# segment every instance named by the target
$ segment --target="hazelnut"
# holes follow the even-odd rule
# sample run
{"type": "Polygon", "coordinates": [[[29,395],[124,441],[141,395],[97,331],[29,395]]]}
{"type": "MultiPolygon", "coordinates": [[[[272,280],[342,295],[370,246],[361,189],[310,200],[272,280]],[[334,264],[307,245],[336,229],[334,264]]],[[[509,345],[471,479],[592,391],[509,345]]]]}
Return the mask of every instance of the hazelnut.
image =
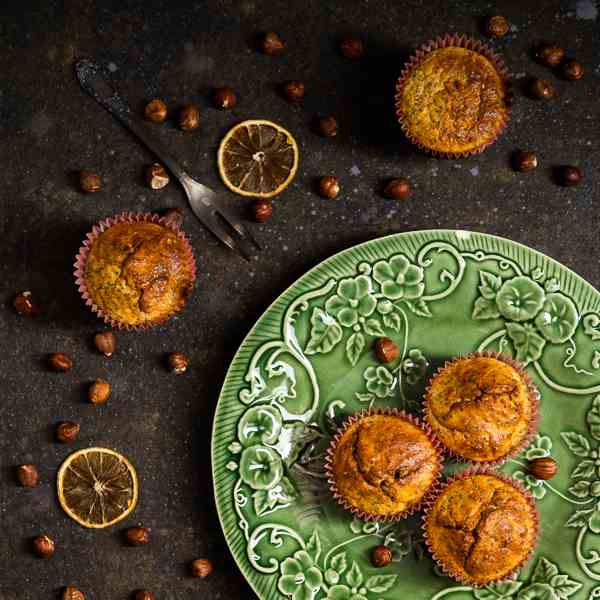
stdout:
{"type": "Polygon", "coordinates": [[[169,208],[165,213],[163,218],[165,225],[169,226],[176,229],[180,229],[182,227],[184,218],[184,211],[180,208],[169,208]]]}
{"type": "Polygon", "coordinates": [[[399,355],[399,348],[390,338],[384,337],[376,339],[375,346],[375,352],[378,360],[383,363],[390,363],[397,359],[399,355]]]}
{"type": "Polygon", "coordinates": [[[32,464],[22,464],[17,469],[17,477],[20,484],[25,487],[34,487],[37,485],[39,478],[39,474],[36,466],[32,464]]]}
{"type": "Polygon", "coordinates": [[[378,568],[384,567],[390,564],[392,560],[392,550],[388,547],[383,545],[379,545],[374,547],[371,553],[371,561],[372,565],[378,568]]]}
{"type": "Polygon", "coordinates": [[[264,53],[268,55],[275,55],[281,53],[286,46],[277,33],[273,32],[266,32],[260,39],[259,44],[260,50],[264,53]]]}
{"type": "Polygon", "coordinates": [[[546,100],[555,97],[555,91],[553,85],[549,81],[541,79],[535,79],[531,86],[531,92],[534,97],[538,99],[544,99],[546,100]]]}
{"type": "Polygon", "coordinates": [[[548,45],[543,45],[537,50],[536,55],[537,59],[543,64],[547,66],[554,67],[558,66],[563,60],[565,55],[565,51],[563,48],[553,44],[546,44],[548,45]]]}
{"type": "Polygon", "coordinates": [[[64,589],[62,595],[62,600],[85,600],[85,596],[81,591],[74,587],[69,586],[64,589]]]}
{"type": "Polygon", "coordinates": [[[231,87],[224,86],[216,88],[213,93],[213,102],[216,107],[222,109],[229,109],[235,106],[237,102],[236,95],[231,87]]]}
{"type": "Polygon", "coordinates": [[[384,188],[384,194],[388,199],[406,200],[411,194],[411,190],[409,182],[405,177],[399,177],[389,181],[384,188]]]}
{"type": "Polygon", "coordinates": [[[146,106],[144,112],[145,119],[152,122],[157,123],[164,123],[167,118],[167,106],[162,100],[158,99],[152,99],[146,106]]]}
{"type": "Polygon", "coordinates": [[[95,334],[94,339],[94,344],[97,350],[103,354],[107,357],[112,356],[116,349],[116,337],[112,331],[103,331],[95,334]]]}
{"type": "Polygon", "coordinates": [[[135,593],[134,600],[155,600],[155,596],[151,592],[143,590],[140,590],[135,593]]]}
{"type": "Polygon", "coordinates": [[[559,183],[564,186],[568,187],[572,187],[576,186],[580,183],[583,178],[583,174],[581,170],[577,167],[573,166],[565,166],[559,169],[559,183]]]}
{"type": "Polygon", "coordinates": [[[494,38],[500,38],[504,36],[508,33],[509,29],[509,23],[504,16],[497,15],[489,17],[486,21],[485,29],[488,36],[494,38]]]}
{"type": "Polygon", "coordinates": [[[255,221],[261,223],[267,221],[272,215],[273,210],[271,201],[263,198],[258,198],[254,203],[252,207],[253,213],[253,217],[255,221]]]}
{"type": "Polygon", "coordinates": [[[49,355],[48,360],[48,364],[54,371],[59,372],[65,372],[70,370],[73,366],[73,362],[71,358],[66,354],[61,352],[56,352],[49,355]]]}
{"type": "Polygon", "coordinates": [[[562,64],[561,68],[562,74],[564,78],[570,81],[575,81],[583,78],[584,70],[582,66],[578,61],[574,60],[569,60],[562,64]]]}
{"type": "Polygon", "coordinates": [[[349,37],[342,40],[339,46],[341,52],[343,56],[349,59],[354,60],[361,59],[364,53],[364,49],[363,44],[361,40],[357,38],[349,37]]]}
{"type": "Polygon", "coordinates": [[[294,103],[302,101],[305,95],[305,86],[303,82],[294,80],[292,80],[285,83],[283,87],[283,94],[288,101],[294,103]]]}
{"type": "Polygon", "coordinates": [[[515,170],[522,172],[526,172],[531,171],[537,168],[538,164],[537,158],[536,154],[530,151],[519,151],[514,155],[513,162],[515,170]]]}
{"type": "Polygon", "coordinates": [[[213,570],[212,562],[206,559],[195,559],[191,564],[191,570],[192,576],[197,577],[204,578],[211,574],[213,570]]]}
{"type": "Polygon", "coordinates": [[[14,298],[13,305],[17,313],[22,316],[29,317],[36,316],[40,311],[38,305],[34,303],[31,291],[27,290],[18,293],[14,298]]]}
{"type": "Polygon", "coordinates": [[[182,130],[187,131],[195,130],[199,127],[200,113],[198,107],[192,104],[184,106],[180,111],[179,116],[179,125],[182,130]]]}
{"type": "Polygon", "coordinates": [[[162,165],[155,163],[146,167],[145,174],[146,182],[151,189],[158,190],[163,188],[169,183],[170,179],[166,170],[162,165]]]}
{"type": "Polygon", "coordinates": [[[59,442],[64,443],[71,443],[75,441],[79,433],[80,429],[80,425],[74,422],[69,421],[65,421],[59,423],[56,428],[56,438],[59,442]]]}
{"type": "Polygon", "coordinates": [[[43,558],[47,558],[53,555],[55,550],[55,545],[52,539],[45,535],[40,535],[33,540],[32,547],[34,552],[38,557],[43,558]]]}
{"type": "Polygon", "coordinates": [[[142,527],[129,527],[125,532],[125,537],[129,545],[134,546],[138,546],[147,545],[150,541],[150,530],[146,528],[142,527]]]}
{"type": "Polygon", "coordinates": [[[336,118],[329,116],[321,117],[318,119],[316,124],[318,133],[324,137],[333,137],[337,135],[338,131],[338,124],[336,118]]]}
{"type": "Polygon", "coordinates": [[[552,457],[540,457],[529,462],[528,470],[533,477],[540,480],[547,480],[551,479],[556,475],[558,468],[557,462],[552,457]]]}
{"type": "Polygon", "coordinates": [[[319,194],[324,198],[328,199],[332,199],[336,198],[340,191],[340,186],[338,181],[335,177],[329,176],[324,176],[319,181],[319,194]]]}
{"type": "Polygon", "coordinates": [[[188,357],[181,353],[177,352],[172,352],[174,353],[169,354],[167,360],[169,368],[171,372],[177,375],[183,374],[187,369],[189,362],[188,357]]]}
{"type": "Polygon", "coordinates": [[[101,181],[100,176],[92,172],[83,170],[79,175],[79,182],[81,190],[88,193],[92,193],[97,192],[101,190],[101,181]]]}
{"type": "Polygon", "coordinates": [[[97,379],[89,388],[88,393],[88,399],[90,403],[96,404],[100,404],[105,403],[108,399],[110,395],[110,391],[111,387],[107,381],[101,379],[97,379]]]}

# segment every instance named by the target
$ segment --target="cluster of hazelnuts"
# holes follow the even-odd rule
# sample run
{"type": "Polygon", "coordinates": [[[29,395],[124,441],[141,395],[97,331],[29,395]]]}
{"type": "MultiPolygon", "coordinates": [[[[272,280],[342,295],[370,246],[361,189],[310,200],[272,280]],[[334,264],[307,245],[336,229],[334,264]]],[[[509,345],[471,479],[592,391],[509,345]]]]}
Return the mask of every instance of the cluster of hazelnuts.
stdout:
{"type": "MultiPolygon", "coordinates": [[[[556,70],[566,81],[576,81],[582,78],[584,73],[583,66],[577,60],[570,58],[566,58],[566,53],[565,49],[555,44],[543,44],[536,50],[535,54],[537,61],[546,66],[556,70]]],[[[543,79],[534,79],[531,85],[531,94],[534,98],[546,100],[553,98],[556,94],[555,88],[549,80],[543,79]]]]}

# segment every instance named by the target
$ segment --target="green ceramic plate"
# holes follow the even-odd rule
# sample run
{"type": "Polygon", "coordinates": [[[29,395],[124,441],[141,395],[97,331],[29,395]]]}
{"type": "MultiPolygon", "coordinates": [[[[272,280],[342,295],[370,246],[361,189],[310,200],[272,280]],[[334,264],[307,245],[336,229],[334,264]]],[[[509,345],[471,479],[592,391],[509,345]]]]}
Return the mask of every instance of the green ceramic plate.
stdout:
{"type": "Polygon", "coordinates": [[[544,600],[600,598],[600,294],[578,276],[546,256],[506,239],[462,231],[426,231],[395,235],[356,246],[331,258],[306,274],[276,300],[245,339],[230,368],[217,407],[213,437],[213,473],[218,510],[227,541],[241,569],[260,599],[401,600],[544,600]],[[484,349],[505,351],[525,363],[542,392],[541,427],[532,445],[503,468],[533,492],[541,513],[542,533],[538,551],[517,579],[477,590],[458,585],[439,574],[423,549],[416,517],[395,525],[361,523],[333,504],[323,477],[323,452],[333,431],[345,415],[372,406],[397,406],[418,412],[425,383],[438,364],[459,354],[484,349]],[[559,474],[548,483],[527,476],[527,460],[550,455],[559,462],[559,474]],[[383,335],[393,338],[401,349],[400,359],[384,367],[375,361],[372,350],[374,339],[383,335]],[[382,542],[394,549],[394,563],[377,570],[368,561],[369,549],[382,542]]]}

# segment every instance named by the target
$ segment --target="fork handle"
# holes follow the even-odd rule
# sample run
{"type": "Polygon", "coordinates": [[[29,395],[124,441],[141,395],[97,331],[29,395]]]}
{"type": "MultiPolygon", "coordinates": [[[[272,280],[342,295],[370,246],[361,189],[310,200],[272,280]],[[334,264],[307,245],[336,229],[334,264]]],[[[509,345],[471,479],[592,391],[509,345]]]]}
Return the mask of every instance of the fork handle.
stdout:
{"type": "Polygon", "coordinates": [[[185,188],[190,178],[178,162],[169,152],[160,141],[150,134],[146,125],[138,118],[133,115],[126,101],[108,82],[102,73],[100,65],[84,58],[75,64],[75,72],[81,87],[145,145],[179,180],[185,188]]]}

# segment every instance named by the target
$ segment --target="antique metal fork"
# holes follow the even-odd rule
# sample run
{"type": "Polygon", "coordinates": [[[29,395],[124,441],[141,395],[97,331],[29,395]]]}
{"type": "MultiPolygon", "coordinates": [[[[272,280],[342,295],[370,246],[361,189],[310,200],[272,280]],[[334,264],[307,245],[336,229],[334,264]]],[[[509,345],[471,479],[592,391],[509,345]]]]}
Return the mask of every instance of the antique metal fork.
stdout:
{"type": "Polygon", "coordinates": [[[146,145],[180,182],[186,193],[191,209],[204,226],[226,245],[247,260],[251,260],[253,246],[260,251],[260,247],[248,231],[238,219],[226,213],[218,203],[216,192],[193,179],[170,154],[159,141],[151,135],[146,125],[133,115],[124,99],[112,88],[103,75],[100,65],[89,60],[76,61],[75,68],[76,75],[82,88],[115,117],[141,141],[146,145]]]}

